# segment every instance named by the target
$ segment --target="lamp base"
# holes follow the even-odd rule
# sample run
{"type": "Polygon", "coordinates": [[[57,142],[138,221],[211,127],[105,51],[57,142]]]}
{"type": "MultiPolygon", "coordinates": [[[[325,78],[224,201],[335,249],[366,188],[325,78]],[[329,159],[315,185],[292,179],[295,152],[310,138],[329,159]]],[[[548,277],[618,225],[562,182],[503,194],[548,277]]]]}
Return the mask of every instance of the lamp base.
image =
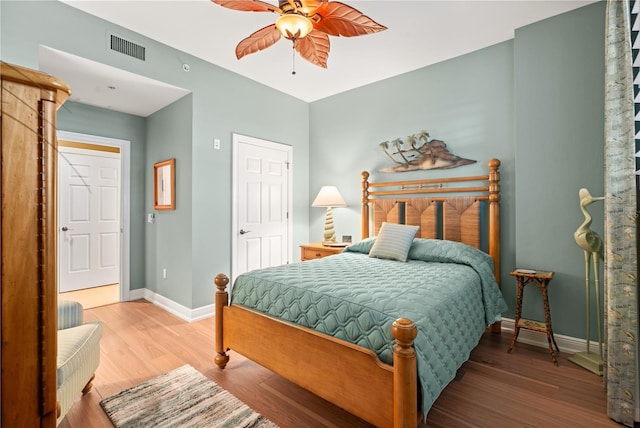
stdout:
{"type": "Polygon", "coordinates": [[[330,242],[336,242],[336,238],[335,234],[333,216],[331,207],[327,207],[325,221],[323,246],[330,242]]]}
{"type": "Polygon", "coordinates": [[[572,362],[588,370],[597,375],[602,376],[603,374],[603,361],[599,354],[588,352],[579,352],[568,358],[572,362]]]}

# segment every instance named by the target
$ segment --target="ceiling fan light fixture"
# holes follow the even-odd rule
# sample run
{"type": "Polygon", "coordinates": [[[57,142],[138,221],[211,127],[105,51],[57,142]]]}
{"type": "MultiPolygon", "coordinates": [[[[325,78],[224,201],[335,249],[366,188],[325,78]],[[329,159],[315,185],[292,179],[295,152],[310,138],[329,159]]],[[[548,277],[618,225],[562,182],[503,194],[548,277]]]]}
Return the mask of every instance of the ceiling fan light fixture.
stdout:
{"type": "Polygon", "coordinates": [[[259,29],[238,43],[235,52],[238,59],[270,47],[283,37],[293,42],[294,56],[296,52],[304,59],[319,67],[326,68],[330,47],[329,36],[340,37],[350,37],[370,34],[385,30],[388,28],[376,22],[356,9],[340,1],[320,0],[279,0],[277,6],[262,0],[210,0],[220,6],[239,11],[264,12],[274,13],[278,15],[276,22],[259,29]]]}
{"type": "Polygon", "coordinates": [[[288,13],[280,16],[275,23],[276,27],[285,38],[290,39],[301,39],[308,35],[313,29],[313,24],[309,18],[297,13],[288,13]]]}

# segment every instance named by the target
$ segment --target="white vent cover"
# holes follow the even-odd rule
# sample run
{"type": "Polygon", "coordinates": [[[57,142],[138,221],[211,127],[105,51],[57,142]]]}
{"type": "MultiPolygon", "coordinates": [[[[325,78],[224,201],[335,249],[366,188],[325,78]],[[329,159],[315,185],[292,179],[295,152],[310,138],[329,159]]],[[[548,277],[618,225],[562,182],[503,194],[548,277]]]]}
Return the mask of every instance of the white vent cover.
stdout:
{"type": "Polygon", "coordinates": [[[135,43],[113,34],[109,34],[109,48],[114,51],[127,55],[145,62],[146,48],[143,46],[135,43]]]}

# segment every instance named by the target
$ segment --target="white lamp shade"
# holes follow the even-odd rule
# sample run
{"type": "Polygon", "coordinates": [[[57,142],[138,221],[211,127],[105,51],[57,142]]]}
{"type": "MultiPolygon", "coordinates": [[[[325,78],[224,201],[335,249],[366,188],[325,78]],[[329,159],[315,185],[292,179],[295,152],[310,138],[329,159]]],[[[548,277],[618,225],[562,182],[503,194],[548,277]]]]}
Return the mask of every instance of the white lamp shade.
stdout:
{"type": "Polygon", "coordinates": [[[336,186],[322,186],[319,192],[314,200],[312,204],[313,207],[345,207],[346,203],[339,192],[336,186]]]}

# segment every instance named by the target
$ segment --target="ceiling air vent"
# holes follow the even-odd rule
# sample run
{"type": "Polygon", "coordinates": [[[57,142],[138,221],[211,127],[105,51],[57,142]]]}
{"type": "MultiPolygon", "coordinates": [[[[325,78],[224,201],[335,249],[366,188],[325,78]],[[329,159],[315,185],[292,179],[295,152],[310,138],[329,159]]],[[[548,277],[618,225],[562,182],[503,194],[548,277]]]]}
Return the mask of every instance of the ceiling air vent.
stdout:
{"type": "Polygon", "coordinates": [[[140,60],[145,61],[146,48],[140,45],[112,34],[110,34],[109,46],[111,50],[133,57],[140,60]]]}

